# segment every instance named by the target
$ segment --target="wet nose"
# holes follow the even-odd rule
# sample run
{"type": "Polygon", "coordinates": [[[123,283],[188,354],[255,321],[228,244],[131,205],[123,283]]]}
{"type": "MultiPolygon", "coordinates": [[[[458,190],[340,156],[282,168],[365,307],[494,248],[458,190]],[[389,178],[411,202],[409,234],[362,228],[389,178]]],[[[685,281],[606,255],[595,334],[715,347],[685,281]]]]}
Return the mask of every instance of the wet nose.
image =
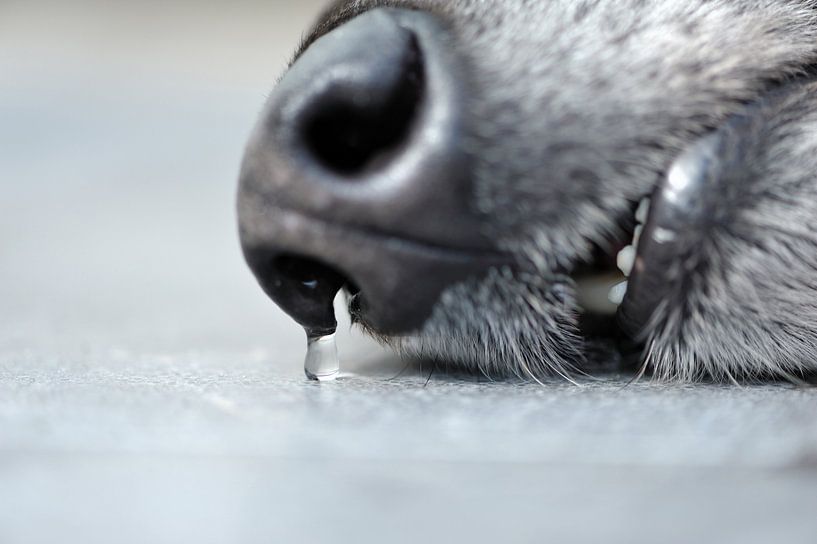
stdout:
{"type": "Polygon", "coordinates": [[[384,333],[410,332],[421,327],[442,292],[451,284],[480,273],[495,259],[491,241],[482,233],[479,215],[474,210],[469,157],[463,146],[468,98],[465,71],[443,23],[424,12],[381,8],[358,16],[312,43],[290,68],[272,94],[251,137],[243,161],[238,200],[240,231],[245,257],[263,288],[278,304],[304,326],[317,329],[333,327],[332,298],[344,285],[356,296],[354,309],[369,326],[384,333]]]}

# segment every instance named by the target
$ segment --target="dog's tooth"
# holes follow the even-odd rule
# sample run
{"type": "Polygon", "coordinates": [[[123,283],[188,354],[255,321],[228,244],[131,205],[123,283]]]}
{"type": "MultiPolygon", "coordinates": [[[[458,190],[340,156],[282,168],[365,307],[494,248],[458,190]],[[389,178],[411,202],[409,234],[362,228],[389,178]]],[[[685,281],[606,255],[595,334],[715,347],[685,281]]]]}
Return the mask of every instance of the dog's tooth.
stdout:
{"type": "Polygon", "coordinates": [[[643,231],[643,225],[639,224],[635,227],[634,231],[632,245],[633,247],[637,247],[637,245],[640,239],[640,237],[643,231]]]}
{"type": "Polygon", "coordinates": [[[637,209],[635,214],[635,218],[638,223],[642,224],[646,223],[650,205],[650,198],[646,197],[640,201],[637,209]]]}
{"type": "Polygon", "coordinates": [[[629,276],[632,270],[635,261],[636,249],[631,244],[623,248],[617,255],[616,260],[618,268],[625,276],[629,276]]]}
{"type": "Polygon", "coordinates": [[[600,274],[584,276],[576,280],[576,295],[579,306],[584,310],[588,312],[603,315],[614,315],[618,307],[611,302],[608,295],[611,289],[622,280],[621,274],[617,272],[605,272],[600,274]]]}
{"type": "Polygon", "coordinates": [[[628,283],[627,281],[622,281],[612,287],[609,291],[608,296],[608,300],[612,303],[619,306],[622,302],[627,291],[628,283]]]}

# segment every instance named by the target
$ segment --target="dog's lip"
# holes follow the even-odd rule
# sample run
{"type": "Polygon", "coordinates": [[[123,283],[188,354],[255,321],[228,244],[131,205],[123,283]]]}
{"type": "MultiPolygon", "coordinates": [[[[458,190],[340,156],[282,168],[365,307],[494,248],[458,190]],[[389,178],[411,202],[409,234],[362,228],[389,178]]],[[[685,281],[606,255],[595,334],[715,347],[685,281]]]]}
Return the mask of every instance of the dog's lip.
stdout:
{"type": "Polygon", "coordinates": [[[461,282],[484,276],[490,269],[515,268],[515,255],[501,251],[442,245],[377,229],[369,229],[316,217],[295,208],[272,204],[261,199],[248,201],[245,194],[242,205],[241,238],[245,255],[260,254],[283,254],[315,260],[329,266],[348,281],[347,285],[359,286],[363,308],[360,313],[370,330],[385,335],[403,335],[420,331],[431,314],[435,303],[446,289],[461,282]]]}
{"type": "MultiPolygon", "coordinates": [[[[618,324],[629,337],[642,342],[657,309],[661,308],[673,290],[681,289],[679,282],[701,264],[698,260],[696,249],[705,237],[706,230],[712,221],[713,207],[722,189],[723,181],[718,174],[726,165],[721,154],[728,145],[725,132],[715,132],[703,137],[679,156],[653,191],[649,212],[637,250],[626,294],[618,312],[618,324]]],[[[742,119],[736,118],[730,124],[740,123],[742,119]]]]}

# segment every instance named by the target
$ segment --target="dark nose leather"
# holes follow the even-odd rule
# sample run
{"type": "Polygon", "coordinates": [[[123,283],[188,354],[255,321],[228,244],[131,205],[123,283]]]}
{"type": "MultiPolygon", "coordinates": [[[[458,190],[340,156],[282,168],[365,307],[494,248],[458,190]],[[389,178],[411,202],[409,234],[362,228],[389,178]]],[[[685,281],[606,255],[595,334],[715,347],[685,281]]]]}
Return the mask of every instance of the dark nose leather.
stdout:
{"type": "Polygon", "coordinates": [[[428,13],[393,9],[377,9],[357,17],[314,42],[291,67],[273,93],[250,140],[243,161],[238,200],[240,231],[245,257],[267,293],[305,327],[332,325],[331,298],[343,285],[360,294],[360,313],[371,327],[387,333],[409,332],[422,326],[443,290],[453,283],[483,272],[498,260],[492,241],[483,235],[474,205],[469,155],[463,148],[467,91],[465,72],[443,25],[428,13]]]}

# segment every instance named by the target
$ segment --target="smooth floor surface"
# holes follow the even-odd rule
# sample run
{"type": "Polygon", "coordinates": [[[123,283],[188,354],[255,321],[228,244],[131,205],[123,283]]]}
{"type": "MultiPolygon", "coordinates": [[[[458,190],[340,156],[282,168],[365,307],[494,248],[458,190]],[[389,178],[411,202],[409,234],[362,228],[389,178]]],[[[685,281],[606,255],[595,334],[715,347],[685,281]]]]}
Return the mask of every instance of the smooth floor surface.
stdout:
{"type": "Polygon", "coordinates": [[[266,96],[319,3],[311,2],[139,3],[119,7],[88,2],[3,2],[0,6],[0,508],[0,543],[487,542],[671,542],[817,542],[817,391],[790,386],[659,386],[617,375],[576,386],[560,382],[526,385],[441,375],[403,363],[343,325],[339,342],[345,373],[336,383],[316,384],[303,379],[304,334],[266,300],[242,262],[235,229],[234,189],[243,143],[266,96]]]}

